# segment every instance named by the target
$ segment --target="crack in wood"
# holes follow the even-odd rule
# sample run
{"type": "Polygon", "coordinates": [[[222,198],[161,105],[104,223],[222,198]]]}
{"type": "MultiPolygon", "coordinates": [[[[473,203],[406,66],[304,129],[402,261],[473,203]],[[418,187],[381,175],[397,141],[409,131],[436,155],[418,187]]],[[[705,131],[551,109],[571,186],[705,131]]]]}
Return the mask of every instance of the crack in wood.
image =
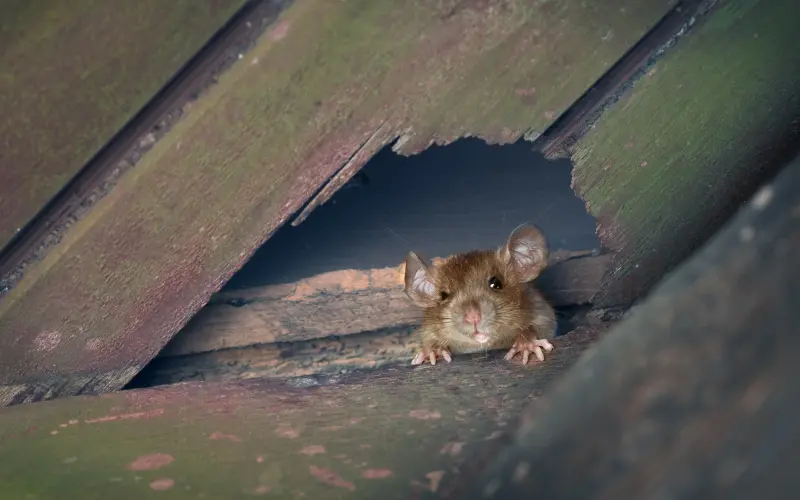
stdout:
{"type": "Polygon", "coordinates": [[[382,121],[362,144],[357,148],[336,174],[327,181],[294,219],[291,223],[292,226],[298,226],[307,219],[311,212],[328,201],[340,189],[358,173],[361,169],[382,147],[397,137],[393,130],[393,126],[387,125],[388,118],[382,121]]]}
{"type": "Polygon", "coordinates": [[[672,47],[694,27],[700,18],[703,18],[717,6],[718,0],[687,0],[679,3],[593,85],[534,142],[534,147],[548,158],[552,160],[570,155],[570,149],[600,118],[605,110],[619,100],[620,96],[629,90],[633,85],[668,49],[672,47]]]}

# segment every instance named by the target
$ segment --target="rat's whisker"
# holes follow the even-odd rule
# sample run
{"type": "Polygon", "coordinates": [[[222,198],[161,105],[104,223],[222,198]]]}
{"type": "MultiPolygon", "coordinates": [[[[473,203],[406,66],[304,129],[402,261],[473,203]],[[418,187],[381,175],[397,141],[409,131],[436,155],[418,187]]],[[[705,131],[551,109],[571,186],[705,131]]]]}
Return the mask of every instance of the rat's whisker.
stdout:
{"type": "Polygon", "coordinates": [[[391,234],[405,243],[410,247],[412,246],[410,242],[385,225],[383,226],[386,231],[391,234]]]}

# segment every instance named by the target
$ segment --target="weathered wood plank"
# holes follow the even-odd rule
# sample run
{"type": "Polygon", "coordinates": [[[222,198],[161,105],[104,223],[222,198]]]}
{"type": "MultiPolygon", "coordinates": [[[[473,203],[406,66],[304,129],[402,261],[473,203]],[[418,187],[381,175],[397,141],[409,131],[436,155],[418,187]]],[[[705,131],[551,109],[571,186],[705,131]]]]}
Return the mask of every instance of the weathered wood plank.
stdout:
{"type": "MultiPolygon", "coordinates": [[[[140,388],[194,381],[223,381],[258,378],[280,378],[323,375],[338,375],[392,366],[404,366],[409,364],[419,346],[419,339],[414,333],[417,327],[405,327],[358,334],[295,342],[282,342],[252,345],[186,355],[160,354],[132,379],[126,388],[140,388]]],[[[561,318],[559,327],[571,337],[589,329],[601,336],[614,325],[613,321],[606,321],[577,315],[569,318],[561,318]]],[[[494,358],[498,353],[467,355],[464,359],[479,359],[494,358]]]]}
{"type": "Polygon", "coordinates": [[[496,359],[470,361],[458,359],[451,364],[415,369],[404,367],[339,378],[302,378],[283,382],[258,380],[236,383],[185,384],[92,397],[78,397],[1,409],[0,417],[0,479],[3,498],[63,498],[79,492],[82,498],[141,499],[159,491],[171,498],[249,498],[260,495],[275,498],[337,499],[342,498],[436,498],[436,492],[458,480],[462,462],[489,442],[499,439],[525,403],[540,396],[572,363],[595,337],[589,334],[558,342],[549,362],[525,366],[496,359]]]}
{"type": "Polygon", "coordinates": [[[81,0],[77,2],[11,0],[3,3],[3,13],[0,18],[0,103],[3,117],[0,126],[0,248],[44,206],[72,177],[232,15],[245,0],[115,1],[81,0]]]}
{"type": "Polygon", "coordinates": [[[533,491],[541,498],[600,499],[633,498],[713,499],[796,498],[800,486],[796,466],[800,457],[800,392],[797,354],[800,350],[798,298],[800,294],[800,156],[769,185],[763,187],[723,230],[653,291],[649,298],[573,367],[547,399],[526,408],[521,425],[499,455],[486,452],[485,473],[467,484],[452,498],[477,499],[493,498],[516,499],[530,498],[533,491]]]}
{"type": "MultiPolygon", "coordinates": [[[[289,342],[361,333],[418,324],[422,316],[421,309],[412,304],[403,291],[403,264],[395,268],[336,271],[309,278],[296,283],[220,292],[166,345],[160,356],[176,356],[274,342],[289,342]]],[[[611,254],[593,256],[591,252],[564,252],[554,252],[555,263],[536,281],[555,307],[588,303],[597,292],[611,259],[611,254]]]]}
{"type": "Polygon", "coordinates": [[[800,52],[784,49],[800,45],[800,10],[794,0],[733,0],[723,3],[683,37],[636,82],[634,88],[609,109],[572,148],[574,186],[600,224],[599,236],[606,247],[620,252],[598,304],[628,304],[695,249],[724,222],[759,183],[770,177],[791,154],[800,138],[800,52]]]}
{"type": "Polygon", "coordinates": [[[446,142],[462,135],[477,135],[493,142],[510,142],[533,130],[541,131],[670,8],[671,0],[617,0],[600,5],[574,0],[533,5],[524,1],[461,2],[327,1],[297,0],[241,60],[219,78],[219,83],[184,110],[184,117],[83,218],[72,225],[57,246],[27,270],[24,276],[0,303],[0,330],[15,333],[4,337],[0,357],[0,402],[5,404],[76,393],[86,390],[119,388],[156,353],[242,263],[254,249],[306,201],[326,179],[333,175],[379,130],[394,130],[387,137],[403,136],[396,146],[402,152],[414,152],[435,141],[446,142]]]}

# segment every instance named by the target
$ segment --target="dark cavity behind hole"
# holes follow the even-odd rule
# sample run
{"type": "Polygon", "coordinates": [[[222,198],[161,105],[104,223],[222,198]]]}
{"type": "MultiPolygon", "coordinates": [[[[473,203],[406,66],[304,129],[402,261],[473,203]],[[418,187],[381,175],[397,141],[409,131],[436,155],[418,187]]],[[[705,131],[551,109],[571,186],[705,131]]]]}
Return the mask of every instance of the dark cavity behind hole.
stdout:
{"type": "Polygon", "coordinates": [[[363,177],[335,194],[329,202],[315,210],[304,223],[296,227],[286,225],[276,232],[226,285],[227,290],[292,282],[328,271],[393,267],[400,264],[410,249],[428,257],[444,256],[472,249],[492,248],[501,245],[515,227],[526,222],[540,226],[547,236],[552,250],[584,250],[601,248],[595,233],[595,221],[586,211],[583,203],[570,188],[572,166],[568,160],[548,161],[524,141],[504,146],[491,146],[478,139],[463,139],[447,146],[433,146],[419,155],[404,157],[393,153],[387,145],[362,169],[363,177]]]}

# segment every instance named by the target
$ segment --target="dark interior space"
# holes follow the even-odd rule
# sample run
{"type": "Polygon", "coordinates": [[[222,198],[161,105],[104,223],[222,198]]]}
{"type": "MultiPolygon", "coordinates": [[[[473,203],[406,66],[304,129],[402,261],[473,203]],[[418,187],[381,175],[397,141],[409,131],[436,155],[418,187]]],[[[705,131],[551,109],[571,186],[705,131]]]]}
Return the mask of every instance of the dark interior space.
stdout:
{"type": "MultiPolygon", "coordinates": [[[[351,269],[372,270],[399,266],[410,248],[428,258],[443,257],[472,249],[499,247],[518,224],[534,223],[544,230],[552,251],[592,252],[600,249],[594,221],[571,188],[572,167],[569,161],[548,161],[524,142],[494,147],[473,138],[446,146],[433,147],[414,157],[399,156],[387,146],[368,163],[356,177],[296,228],[286,223],[223,288],[224,297],[293,284],[327,272],[351,269]]],[[[418,324],[403,312],[411,305],[399,289],[373,304],[363,297],[333,295],[314,298],[304,310],[267,293],[259,298],[214,300],[171,340],[163,352],[133,379],[128,388],[153,386],[191,380],[227,379],[252,375],[286,377],[308,374],[342,373],[395,364],[404,364],[418,324]],[[368,321],[362,329],[358,321],[337,322],[340,307],[355,308],[362,319],[394,314],[404,317],[387,327],[380,321],[368,321]],[[327,333],[308,333],[305,316],[326,317],[327,333]],[[221,339],[210,347],[185,351],[186,343],[200,342],[197,336],[221,339]]],[[[583,323],[591,304],[563,299],[556,307],[559,336],[571,331],[583,323]]],[[[550,291],[585,286],[598,287],[596,272],[571,271],[589,281],[577,282],[558,273],[544,278],[550,291]]],[[[604,270],[599,260],[592,265],[604,270]]],[[[386,292],[372,290],[377,297],[386,292]]]]}
{"type": "Polygon", "coordinates": [[[226,290],[290,282],[334,270],[375,268],[397,266],[411,249],[427,257],[441,257],[471,249],[496,247],[501,244],[515,227],[525,222],[539,225],[547,235],[552,250],[590,250],[599,248],[594,219],[587,214],[583,203],[570,189],[571,165],[568,160],[548,161],[523,141],[511,145],[493,146],[476,139],[464,139],[447,146],[433,146],[417,156],[405,157],[396,154],[387,146],[367,164],[356,178],[296,228],[287,223],[257,251],[251,259],[226,285],[226,290]]]}

